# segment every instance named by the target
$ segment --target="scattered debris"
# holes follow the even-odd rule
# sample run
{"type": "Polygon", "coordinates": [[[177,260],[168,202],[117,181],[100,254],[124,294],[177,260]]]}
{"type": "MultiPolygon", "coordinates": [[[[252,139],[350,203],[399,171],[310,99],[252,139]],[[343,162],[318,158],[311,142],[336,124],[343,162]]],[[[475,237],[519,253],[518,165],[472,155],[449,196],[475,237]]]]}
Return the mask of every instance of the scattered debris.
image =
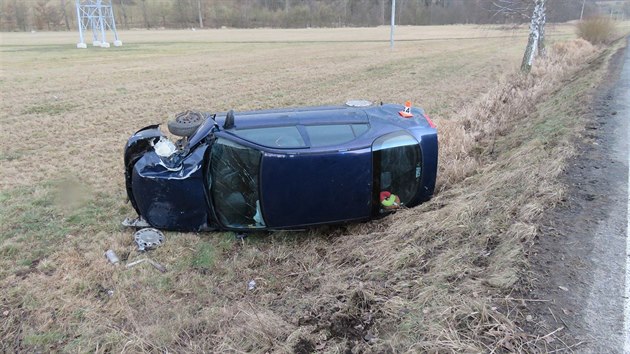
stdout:
{"type": "Polygon", "coordinates": [[[137,265],[138,264],[142,263],[146,261],[146,258],[138,260],[132,262],[125,265],[125,268],[129,269],[137,265]]]}
{"type": "Polygon", "coordinates": [[[122,225],[122,226],[127,227],[143,228],[150,227],[150,225],[144,218],[140,216],[141,217],[133,218],[133,219],[128,217],[123,220],[122,225]]]}
{"type": "Polygon", "coordinates": [[[156,269],[162,273],[164,273],[168,270],[163,265],[157,262],[147,258],[142,258],[144,259],[137,260],[133,262],[129,263],[124,268],[129,269],[141,263],[146,262],[150,264],[156,269]]]}
{"type": "Polygon", "coordinates": [[[153,249],[161,245],[164,241],[164,235],[159,230],[152,228],[145,228],[138,231],[134,234],[134,239],[138,246],[138,250],[142,252],[153,249]]]}
{"type": "Polygon", "coordinates": [[[256,285],[256,284],[255,280],[250,280],[248,283],[248,290],[250,290],[250,291],[255,289],[256,285]]]}
{"type": "Polygon", "coordinates": [[[118,265],[120,261],[118,257],[114,251],[110,249],[106,251],[104,255],[105,255],[109,262],[115,265],[118,265]]]}
{"type": "Polygon", "coordinates": [[[147,263],[148,262],[156,269],[162,273],[165,273],[167,270],[164,266],[157,262],[150,259],[147,259],[147,263]]]}
{"type": "Polygon", "coordinates": [[[560,289],[564,291],[568,291],[568,288],[563,286],[559,286],[559,290],[560,289]]]}
{"type": "Polygon", "coordinates": [[[371,333],[369,331],[363,338],[364,340],[370,344],[373,344],[377,342],[378,338],[371,333]]]}

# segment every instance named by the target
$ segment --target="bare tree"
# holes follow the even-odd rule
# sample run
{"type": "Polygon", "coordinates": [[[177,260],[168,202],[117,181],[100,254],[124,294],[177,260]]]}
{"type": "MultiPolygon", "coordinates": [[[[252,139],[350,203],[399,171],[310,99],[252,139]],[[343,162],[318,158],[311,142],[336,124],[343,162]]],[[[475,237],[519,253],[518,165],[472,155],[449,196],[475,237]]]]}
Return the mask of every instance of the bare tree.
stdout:
{"type": "Polygon", "coordinates": [[[67,30],[69,31],[70,29],[69,19],[68,18],[66,4],[66,0],[60,0],[60,6],[62,13],[63,18],[66,29],[67,30]]]}
{"type": "Polygon", "coordinates": [[[535,4],[530,23],[530,32],[526,49],[521,65],[521,71],[528,73],[530,72],[536,52],[537,50],[540,55],[544,55],[545,48],[544,39],[544,27],[546,19],[545,12],[545,4],[546,0],[535,0],[535,4]]]}
{"type": "Polygon", "coordinates": [[[530,31],[527,44],[521,65],[521,72],[530,73],[536,54],[542,56],[546,55],[545,40],[546,8],[546,0],[495,0],[493,4],[497,10],[495,14],[502,14],[507,17],[518,18],[529,18],[530,26],[530,31]],[[528,15],[531,10],[531,16],[528,15]]]}
{"type": "MultiPolygon", "coordinates": [[[[374,26],[383,25],[389,21],[391,0],[112,0],[122,28],[137,27],[151,28],[157,26],[183,28],[192,26],[207,27],[232,26],[237,27],[374,26]]],[[[521,23],[530,22],[535,0],[396,0],[396,22],[401,25],[435,25],[465,23],[487,24],[492,23],[521,23]]],[[[47,28],[47,23],[37,9],[40,0],[0,0],[0,30],[28,30],[39,22],[39,27],[47,28]]],[[[579,18],[584,4],[583,16],[587,17],[597,11],[597,0],[546,0],[544,14],[549,21],[567,21],[579,18]]],[[[49,6],[54,7],[58,15],[58,22],[50,22],[51,29],[70,29],[76,21],[72,15],[73,0],[41,0],[49,6]]],[[[540,27],[537,53],[544,53],[544,28],[540,27]]],[[[618,13],[622,13],[623,6],[618,5],[618,13]]]]}
{"type": "Polygon", "coordinates": [[[27,16],[28,16],[26,7],[24,3],[25,2],[14,0],[13,3],[13,7],[15,20],[16,22],[16,26],[23,31],[27,31],[27,16]]]}
{"type": "Polygon", "coordinates": [[[120,6],[123,19],[123,24],[125,29],[129,29],[128,20],[128,16],[127,14],[125,0],[120,0],[120,6]]]}
{"type": "Polygon", "coordinates": [[[45,25],[49,31],[52,29],[51,24],[54,24],[57,14],[56,9],[48,5],[46,0],[38,0],[33,8],[34,10],[36,28],[39,30],[43,30],[45,25]]]}
{"type": "Polygon", "coordinates": [[[147,29],[150,29],[151,27],[148,17],[147,9],[146,4],[146,0],[141,0],[142,11],[144,24],[147,29]]]}
{"type": "Polygon", "coordinates": [[[198,18],[199,23],[199,27],[201,28],[205,27],[203,25],[202,8],[201,0],[197,0],[198,18]]]}

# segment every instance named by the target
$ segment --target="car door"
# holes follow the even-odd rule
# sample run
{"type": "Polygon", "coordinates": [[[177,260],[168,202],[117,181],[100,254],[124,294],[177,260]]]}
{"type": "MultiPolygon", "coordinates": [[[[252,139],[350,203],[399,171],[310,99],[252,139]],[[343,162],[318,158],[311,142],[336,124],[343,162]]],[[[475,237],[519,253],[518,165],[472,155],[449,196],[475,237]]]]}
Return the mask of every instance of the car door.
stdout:
{"type": "Polygon", "coordinates": [[[370,218],[372,204],[372,156],[370,148],[350,151],[333,151],[321,153],[288,153],[284,154],[268,153],[263,154],[261,169],[261,199],[262,209],[268,228],[295,227],[370,218]]]}

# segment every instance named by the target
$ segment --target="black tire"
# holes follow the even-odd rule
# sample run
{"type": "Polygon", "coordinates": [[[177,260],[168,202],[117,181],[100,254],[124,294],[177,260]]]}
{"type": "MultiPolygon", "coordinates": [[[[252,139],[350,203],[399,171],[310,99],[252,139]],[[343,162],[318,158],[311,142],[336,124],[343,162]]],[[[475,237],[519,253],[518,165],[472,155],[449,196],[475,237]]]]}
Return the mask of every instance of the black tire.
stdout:
{"type": "Polygon", "coordinates": [[[205,119],[204,115],[198,112],[190,111],[191,110],[177,114],[174,119],[168,121],[167,125],[169,132],[177,136],[186,137],[193,135],[196,131],[203,123],[205,119]]]}

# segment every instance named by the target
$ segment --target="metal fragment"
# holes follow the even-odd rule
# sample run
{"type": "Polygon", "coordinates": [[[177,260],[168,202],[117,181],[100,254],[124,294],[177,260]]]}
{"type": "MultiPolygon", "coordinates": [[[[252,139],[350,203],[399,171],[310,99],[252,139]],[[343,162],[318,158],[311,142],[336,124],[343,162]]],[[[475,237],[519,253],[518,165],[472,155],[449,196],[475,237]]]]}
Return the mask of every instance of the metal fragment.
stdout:
{"type": "Polygon", "coordinates": [[[107,258],[109,262],[115,265],[118,265],[120,261],[120,260],[116,254],[113,250],[109,249],[104,254],[106,258],[107,258]]]}
{"type": "Polygon", "coordinates": [[[150,250],[156,248],[161,245],[164,241],[164,236],[161,231],[153,228],[145,228],[138,231],[134,234],[134,239],[137,245],[139,251],[145,251],[150,250]]]}

